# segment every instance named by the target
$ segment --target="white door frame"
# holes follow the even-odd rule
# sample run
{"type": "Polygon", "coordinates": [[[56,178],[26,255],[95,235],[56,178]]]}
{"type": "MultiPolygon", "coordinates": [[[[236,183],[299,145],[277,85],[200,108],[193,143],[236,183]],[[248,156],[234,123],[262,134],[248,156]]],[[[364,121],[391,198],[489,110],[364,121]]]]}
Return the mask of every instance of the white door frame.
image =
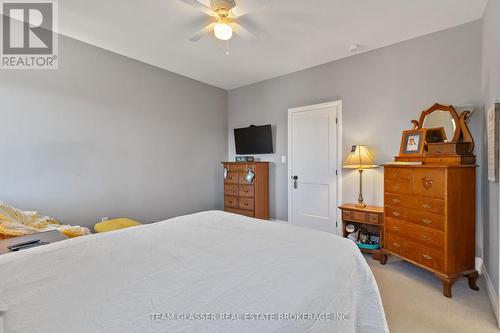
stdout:
{"type": "Polygon", "coordinates": [[[342,160],[343,156],[342,149],[342,100],[338,100],[336,101],[287,109],[288,111],[288,174],[287,178],[288,190],[288,222],[293,224],[292,195],[292,184],[291,180],[292,174],[292,134],[291,130],[292,122],[292,114],[298,112],[318,110],[334,107],[337,109],[337,136],[336,140],[337,144],[336,151],[336,164],[337,175],[336,188],[337,197],[336,208],[336,233],[340,235],[341,226],[340,211],[337,207],[342,203],[342,160]]]}

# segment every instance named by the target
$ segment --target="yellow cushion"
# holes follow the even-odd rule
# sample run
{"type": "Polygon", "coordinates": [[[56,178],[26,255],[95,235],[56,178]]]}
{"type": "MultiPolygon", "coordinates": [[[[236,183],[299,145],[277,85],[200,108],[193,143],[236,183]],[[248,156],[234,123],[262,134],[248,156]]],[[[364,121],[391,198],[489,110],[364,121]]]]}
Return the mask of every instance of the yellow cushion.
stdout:
{"type": "Polygon", "coordinates": [[[134,220],[127,218],[117,218],[115,219],[108,220],[95,224],[94,229],[97,233],[99,233],[111,231],[140,225],[142,224],[134,220]]]}

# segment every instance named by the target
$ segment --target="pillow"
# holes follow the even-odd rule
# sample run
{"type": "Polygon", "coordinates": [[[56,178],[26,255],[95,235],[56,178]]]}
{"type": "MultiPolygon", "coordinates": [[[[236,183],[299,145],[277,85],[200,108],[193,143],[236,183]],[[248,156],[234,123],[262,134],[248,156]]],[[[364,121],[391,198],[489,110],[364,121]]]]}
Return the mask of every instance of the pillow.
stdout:
{"type": "Polygon", "coordinates": [[[53,230],[58,230],[69,237],[75,237],[90,234],[90,230],[87,228],[76,226],[62,225],[56,220],[50,217],[40,215],[35,211],[23,211],[0,201],[0,238],[8,238],[53,230]]]}

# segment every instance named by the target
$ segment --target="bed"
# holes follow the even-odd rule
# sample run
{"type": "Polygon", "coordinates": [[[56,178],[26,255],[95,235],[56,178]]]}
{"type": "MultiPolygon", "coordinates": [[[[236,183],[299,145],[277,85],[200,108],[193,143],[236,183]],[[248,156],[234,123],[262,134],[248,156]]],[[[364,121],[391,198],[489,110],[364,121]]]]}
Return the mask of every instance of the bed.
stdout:
{"type": "Polygon", "coordinates": [[[372,274],[364,258],[352,242],[332,234],[290,226],[283,223],[263,221],[219,211],[209,211],[179,217],[156,223],[68,240],[0,256],[0,325],[3,318],[4,331],[9,333],[32,332],[107,332],[372,332],[389,332],[378,289],[372,274]]]}

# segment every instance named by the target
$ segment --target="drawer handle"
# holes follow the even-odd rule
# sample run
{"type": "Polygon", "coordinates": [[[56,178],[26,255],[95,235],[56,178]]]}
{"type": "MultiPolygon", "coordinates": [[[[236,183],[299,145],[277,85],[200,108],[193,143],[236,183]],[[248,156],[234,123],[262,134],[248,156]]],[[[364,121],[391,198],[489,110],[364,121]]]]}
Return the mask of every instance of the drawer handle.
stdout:
{"type": "Polygon", "coordinates": [[[244,206],[248,206],[248,202],[247,204],[245,201],[244,206]]]}
{"type": "Polygon", "coordinates": [[[227,176],[227,179],[231,180],[232,178],[232,176],[227,176]]]}
{"type": "Polygon", "coordinates": [[[431,241],[432,239],[433,238],[425,235],[421,237],[423,238],[422,239],[425,241],[431,241]]]}
{"type": "Polygon", "coordinates": [[[422,257],[427,260],[432,260],[433,259],[432,256],[425,254],[423,254],[422,257]]]}
{"type": "Polygon", "coordinates": [[[422,223],[427,224],[427,225],[432,223],[432,221],[428,219],[422,219],[422,221],[421,219],[422,223]]]}
{"type": "Polygon", "coordinates": [[[422,183],[425,189],[430,189],[432,186],[434,182],[435,181],[431,178],[427,176],[428,177],[424,177],[420,180],[422,180],[422,183]]]}
{"type": "Polygon", "coordinates": [[[400,189],[400,185],[394,185],[392,186],[393,190],[399,190],[400,189]]]}
{"type": "Polygon", "coordinates": [[[394,247],[399,248],[401,245],[399,243],[395,242],[393,242],[394,247]]]}
{"type": "Polygon", "coordinates": [[[395,211],[391,213],[393,214],[392,215],[396,216],[397,217],[398,217],[402,214],[396,211],[395,211]]]}
{"type": "Polygon", "coordinates": [[[246,188],[244,191],[244,193],[248,193],[249,192],[246,188]]]}
{"type": "Polygon", "coordinates": [[[397,204],[401,202],[401,200],[397,199],[393,199],[392,201],[394,201],[392,202],[397,204]]]}
{"type": "Polygon", "coordinates": [[[431,209],[434,207],[430,204],[423,204],[422,207],[426,209],[431,209]]]}
{"type": "Polygon", "coordinates": [[[395,226],[393,226],[393,230],[399,231],[400,230],[401,230],[399,227],[395,226]]]}

